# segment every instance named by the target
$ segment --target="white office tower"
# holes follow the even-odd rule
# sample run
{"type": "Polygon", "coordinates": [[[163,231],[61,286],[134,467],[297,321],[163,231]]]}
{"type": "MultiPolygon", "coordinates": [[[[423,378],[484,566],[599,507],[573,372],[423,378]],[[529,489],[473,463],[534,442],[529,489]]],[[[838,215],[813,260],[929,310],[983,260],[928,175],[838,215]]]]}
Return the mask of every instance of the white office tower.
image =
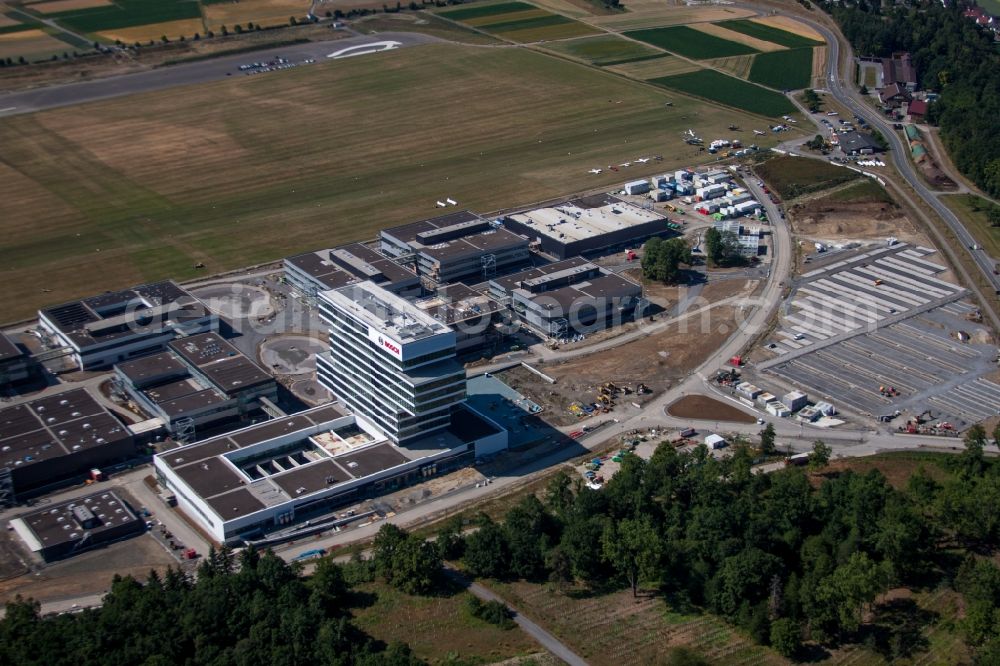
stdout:
{"type": "Polygon", "coordinates": [[[449,426],[452,408],[466,398],[465,370],[455,359],[456,335],[450,328],[403,299],[368,281],[320,293],[320,316],[329,329],[330,351],[317,356],[318,380],[353,412],[379,428],[394,443],[403,444],[449,426]]]}

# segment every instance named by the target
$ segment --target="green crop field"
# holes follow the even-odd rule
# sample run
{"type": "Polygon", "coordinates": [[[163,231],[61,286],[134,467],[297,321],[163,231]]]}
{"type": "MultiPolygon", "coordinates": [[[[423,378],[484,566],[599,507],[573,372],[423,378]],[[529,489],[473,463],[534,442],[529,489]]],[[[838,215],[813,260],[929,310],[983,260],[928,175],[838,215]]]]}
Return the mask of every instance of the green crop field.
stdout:
{"type": "Polygon", "coordinates": [[[790,48],[799,48],[824,45],[823,43],[782,29],[747,20],[734,20],[716,23],[721,27],[759,39],[790,48]]]}
{"type": "Polygon", "coordinates": [[[781,94],[729,76],[713,70],[700,70],[698,71],[652,79],[648,82],[658,85],[694,95],[753,113],[766,116],[775,117],[794,112],[797,108],[781,94]]]}
{"type": "Polygon", "coordinates": [[[661,52],[632,41],[613,35],[602,35],[593,37],[557,42],[546,46],[547,49],[566,55],[582,59],[599,66],[614,64],[621,64],[652,57],[659,57],[663,55],[661,52]]]}
{"type": "Polygon", "coordinates": [[[759,54],[755,57],[748,76],[750,81],[781,90],[802,89],[810,86],[812,75],[813,47],[759,54]]]}
{"type": "Polygon", "coordinates": [[[623,176],[610,171],[591,177],[586,170],[635,158],[637,154],[664,153],[664,162],[631,169],[637,177],[690,164],[699,158],[697,148],[681,143],[679,134],[689,126],[705,136],[725,136],[728,124],[752,125],[752,117],[526,49],[498,49],[436,44],[329,62],[258,77],[234,79],[0,119],[0,252],[5,289],[0,296],[0,312],[7,321],[28,317],[38,307],[158,278],[184,279],[374,236],[378,229],[439,214],[435,201],[451,196],[463,207],[485,212],[617,183],[623,176]]]}
{"type": "Polygon", "coordinates": [[[727,40],[684,26],[673,26],[674,27],[648,29],[626,32],[625,35],[692,59],[706,59],[759,53],[757,49],[727,40]]]}
{"type": "Polygon", "coordinates": [[[537,9],[534,5],[522,2],[502,2],[500,3],[485,5],[478,5],[466,8],[455,9],[439,12],[440,15],[456,21],[461,21],[469,19],[505,14],[522,11],[537,9]]]}
{"type": "Polygon", "coordinates": [[[67,27],[83,33],[90,33],[177,20],[202,18],[198,0],[114,0],[114,4],[51,14],[46,17],[56,20],[67,27]]]}
{"type": "Polygon", "coordinates": [[[789,199],[809,193],[825,190],[840,184],[864,177],[860,174],[847,168],[837,166],[815,159],[787,156],[776,156],[755,167],[758,174],[782,199],[789,199]]]}

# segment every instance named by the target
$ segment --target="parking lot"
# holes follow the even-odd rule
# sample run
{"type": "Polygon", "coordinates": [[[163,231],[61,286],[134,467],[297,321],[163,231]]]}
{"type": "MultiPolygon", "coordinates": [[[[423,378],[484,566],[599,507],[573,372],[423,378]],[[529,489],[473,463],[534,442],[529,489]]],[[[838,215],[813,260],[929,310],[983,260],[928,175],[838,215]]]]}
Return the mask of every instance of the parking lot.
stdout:
{"type": "Polygon", "coordinates": [[[1000,409],[1000,385],[982,377],[996,367],[997,347],[990,344],[986,328],[967,319],[976,309],[966,301],[947,304],[887,326],[809,351],[789,360],[782,358],[768,370],[792,385],[808,392],[812,400],[825,399],[840,407],[874,417],[894,415],[896,411],[917,415],[929,409],[933,420],[948,422],[958,430],[998,413],[1000,409]]]}
{"type": "Polygon", "coordinates": [[[782,324],[769,348],[778,355],[799,355],[813,345],[828,343],[898,321],[910,315],[929,310],[961,298],[966,290],[936,277],[946,269],[929,259],[935,252],[930,249],[898,243],[853,254],[830,265],[805,273],[799,280],[785,308],[782,324]]]}

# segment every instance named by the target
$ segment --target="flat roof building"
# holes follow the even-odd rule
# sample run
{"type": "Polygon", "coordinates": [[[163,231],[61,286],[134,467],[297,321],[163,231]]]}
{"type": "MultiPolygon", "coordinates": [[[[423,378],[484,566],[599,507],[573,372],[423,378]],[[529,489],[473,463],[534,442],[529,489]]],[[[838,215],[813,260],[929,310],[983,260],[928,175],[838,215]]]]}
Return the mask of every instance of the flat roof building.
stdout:
{"type": "Polygon", "coordinates": [[[10,526],[30,550],[49,562],[63,558],[145,532],[145,524],[115,490],[104,491],[40,509],[10,521],[10,526]]]}
{"type": "Polygon", "coordinates": [[[866,133],[855,131],[850,131],[844,133],[839,136],[839,145],[842,152],[849,155],[870,154],[880,152],[884,152],[882,146],[877,143],[872,136],[866,133]]]}
{"type": "Polygon", "coordinates": [[[506,431],[462,405],[458,407],[451,426],[426,437],[413,447],[400,447],[391,442],[374,424],[361,416],[349,414],[339,404],[330,404],[156,455],[153,463],[159,483],[176,496],[179,507],[219,543],[254,537],[328,512],[340,505],[376,495],[473,462],[480,456],[506,447],[506,431]]]}
{"type": "Polygon", "coordinates": [[[469,278],[483,279],[503,270],[526,264],[530,259],[528,240],[468,211],[451,214],[380,231],[380,249],[388,255],[396,257],[414,256],[418,274],[437,282],[451,282],[469,278]]]}
{"type": "Polygon", "coordinates": [[[353,243],[339,247],[300,254],[284,259],[284,274],[287,281],[305,296],[314,297],[321,291],[338,288],[361,281],[369,280],[394,293],[406,296],[420,294],[420,278],[412,271],[400,265],[376,251],[360,243],[353,243]]]}
{"type": "Polygon", "coordinates": [[[465,398],[465,370],[456,360],[456,334],[449,326],[407,301],[370,282],[363,282],[336,290],[321,292],[319,305],[320,317],[329,328],[330,350],[317,356],[317,376],[320,383],[355,413],[374,423],[393,443],[402,443],[448,427],[452,408],[465,398]]]}
{"type": "Polygon", "coordinates": [[[414,302],[415,306],[428,314],[438,321],[445,323],[456,333],[456,353],[463,353],[479,348],[490,343],[493,339],[495,318],[499,307],[496,301],[462,283],[439,286],[434,295],[414,302]]]}
{"type": "Polygon", "coordinates": [[[87,472],[91,469],[127,459],[136,454],[132,436],[122,423],[84,389],[79,388],[0,409],[0,471],[9,471],[15,494],[62,481],[87,472]]]}
{"type": "Polygon", "coordinates": [[[162,420],[170,432],[176,436],[182,428],[189,438],[191,429],[232,420],[243,420],[262,407],[261,398],[277,400],[277,384],[274,378],[216,333],[211,332],[179,339],[169,343],[167,351],[119,363],[115,366],[116,376],[124,390],[151,415],[162,420]]]}
{"type": "Polygon", "coordinates": [[[0,388],[25,380],[30,376],[30,356],[8,336],[0,331],[0,388]]]}
{"type": "Polygon", "coordinates": [[[626,244],[636,244],[650,237],[672,233],[667,226],[667,219],[661,214],[621,200],[611,195],[597,195],[566,200],[557,204],[507,215],[504,219],[507,228],[539,244],[544,251],[560,259],[607,249],[626,244]]]}
{"type": "Polygon", "coordinates": [[[39,323],[61,346],[66,348],[80,369],[88,370],[101,368],[160,349],[179,333],[194,334],[218,329],[218,317],[207,309],[199,300],[172,280],[135,287],[53,306],[39,311],[39,323]]]}
{"type": "Polygon", "coordinates": [[[502,303],[509,306],[528,324],[545,335],[560,338],[570,334],[590,332],[631,319],[645,310],[641,286],[580,257],[570,259],[490,281],[490,295],[502,303]]]}

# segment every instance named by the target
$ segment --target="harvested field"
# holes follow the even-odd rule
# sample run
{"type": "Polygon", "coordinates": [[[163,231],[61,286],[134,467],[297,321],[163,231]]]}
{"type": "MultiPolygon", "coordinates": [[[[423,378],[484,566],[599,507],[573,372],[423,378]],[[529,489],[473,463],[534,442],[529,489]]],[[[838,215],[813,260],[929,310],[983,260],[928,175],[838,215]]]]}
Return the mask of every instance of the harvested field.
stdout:
{"type": "Polygon", "coordinates": [[[698,65],[674,56],[663,53],[663,57],[607,67],[609,70],[642,80],[648,80],[677,75],[701,70],[698,65]]]}
{"type": "Polygon", "coordinates": [[[593,3],[588,0],[535,0],[535,4],[554,13],[559,13],[574,18],[586,18],[595,15],[618,13],[611,10],[606,10],[603,6],[593,3]]]}
{"type": "Polygon", "coordinates": [[[549,50],[580,59],[599,66],[615,63],[622,64],[637,59],[651,56],[660,55],[660,52],[642,44],[612,35],[597,36],[565,41],[545,46],[549,50]]]}
{"type": "MultiPolygon", "coordinates": [[[[291,16],[299,18],[305,17],[309,13],[310,5],[309,0],[239,0],[239,2],[222,2],[202,5],[207,29],[218,30],[223,24],[231,28],[236,24],[245,24],[250,22],[264,26],[287,25],[291,16]]],[[[330,2],[318,6],[318,14],[339,9],[346,11],[353,8],[351,0],[342,2],[330,2]]],[[[356,7],[381,8],[381,3],[369,2],[358,4],[356,7]]]]}
{"type": "Polygon", "coordinates": [[[43,14],[47,14],[105,6],[112,4],[110,0],[48,0],[43,2],[34,3],[30,5],[30,9],[43,14]]]}
{"type": "Polygon", "coordinates": [[[598,30],[579,22],[572,21],[565,23],[525,28],[513,31],[499,33],[503,38],[522,43],[531,43],[565,39],[576,37],[598,34],[598,30]]]}
{"type": "Polygon", "coordinates": [[[767,26],[771,26],[797,35],[823,43],[825,41],[822,35],[810,27],[788,16],[777,15],[765,17],[756,17],[749,20],[753,22],[767,26]]]}
{"type": "Polygon", "coordinates": [[[383,583],[368,583],[358,586],[359,599],[371,594],[374,599],[351,610],[358,627],[378,640],[388,643],[399,641],[407,643],[413,651],[415,656],[431,664],[454,661],[459,654],[465,663],[495,663],[519,656],[532,654],[542,650],[537,643],[518,628],[505,630],[470,616],[464,607],[469,593],[457,591],[450,595],[409,596],[383,583]]]}
{"type": "Polygon", "coordinates": [[[554,14],[522,2],[507,2],[496,4],[449,10],[438,12],[442,16],[451,20],[458,21],[515,42],[526,43],[569,38],[599,33],[593,27],[558,14],[554,14]]]}
{"type": "Polygon", "coordinates": [[[707,396],[697,395],[687,395],[668,406],[667,410],[670,415],[678,417],[705,420],[726,421],[744,423],[754,423],[756,419],[752,416],[734,406],[707,396]]]}
{"type": "Polygon", "coordinates": [[[16,59],[23,56],[27,59],[32,59],[66,51],[72,48],[66,43],[50,35],[39,29],[29,29],[10,32],[0,33],[0,57],[16,59]]]}
{"type": "Polygon", "coordinates": [[[756,49],[742,44],[711,36],[687,26],[674,26],[672,27],[633,31],[625,33],[628,37],[645,42],[688,58],[697,59],[705,59],[757,53],[756,49]]]}
{"type": "Polygon", "coordinates": [[[823,46],[813,48],[813,53],[811,77],[813,81],[813,85],[817,86],[821,84],[825,75],[827,59],[827,47],[823,46]]]}
{"type": "Polygon", "coordinates": [[[81,9],[50,15],[61,24],[78,32],[87,33],[97,33],[150,24],[191,19],[201,19],[200,3],[196,0],[158,0],[152,3],[145,0],[115,0],[113,4],[85,9],[81,9]]]}
{"type": "Polygon", "coordinates": [[[821,45],[825,42],[821,39],[811,38],[754,20],[724,21],[718,25],[726,29],[744,34],[763,41],[789,48],[801,48],[821,45]]]}
{"type": "MultiPolygon", "coordinates": [[[[751,125],[751,117],[678,95],[668,95],[608,74],[524,49],[486,49],[443,44],[418,47],[291,70],[276,75],[239,79],[0,119],[0,144],[5,148],[0,168],[0,256],[7,258],[0,272],[7,287],[0,299],[0,310],[9,321],[23,318],[43,306],[147,280],[169,277],[185,279],[204,272],[193,265],[203,261],[210,272],[271,260],[324,245],[370,238],[377,229],[435,215],[435,197],[448,195],[473,210],[487,211],[554,197],[577,190],[584,169],[632,158],[639,149],[672,144],[695,116],[701,133],[722,136],[728,124],[751,125]],[[300,131],[289,127],[288,117],[309,117],[311,126],[300,131]],[[439,140],[443,117],[449,117],[449,142],[439,140]],[[399,109],[408,109],[408,122],[399,123],[399,109]],[[357,126],[370,131],[342,132],[344,126],[357,126]]],[[[637,177],[690,164],[699,154],[695,147],[679,146],[637,177]]],[[[620,175],[610,171],[587,181],[600,187],[620,181],[620,175]]]]}
{"type": "MultiPolygon", "coordinates": [[[[0,28],[8,28],[16,26],[22,25],[18,20],[1,13],[0,14],[0,28]]],[[[0,13],[5,9],[4,5],[0,4],[0,13]]]]}
{"type": "Polygon", "coordinates": [[[759,39],[745,33],[727,29],[723,24],[705,23],[699,23],[691,26],[694,30],[722,39],[732,42],[738,43],[760,52],[768,52],[781,50],[783,47],[772,42],[759,39]]]}
{"type": "Polygon", "coordinates": [[[713,68],[722,70],[728,73],[743,79],[747,78],[754,60],[755,56],[750,55],[728,57],[705,61],[705,64],[713,68]]]}
{"type": "Polygon", "coordinates": [[[750,70],[749,79],[754,82],[780,90],[790,90],[810,87],[813,73],[813,47],[796,49],[761,54],[756,57],[750,70]]]}
{"type": "Polygon", "coordinates": [[[776,117],[796,111],[796,107],[780,93],[734,78],[713,70],[698,71],[655,79],[651,81],[658,85],[694,95],[702,96],[706,99],[764,116],[776,117]]]}
{"type": "Polygon", "coordinates": [[[200,18],[151,24],[108,31],[103,31],[96,34],[108,41],[120,40],[127,44],[136,42],[144,43],[152,40],[159,42],[163,35],[171,39],[177,39],[183,36],[189,39],[196,33],[200,34],[206,31],[200,18]]]}
{"type": "Polygon", "coordinates": [[[857,172],[841,167],[835,166],[819,160],[798,157],[780,156],[769,159],[755,168],[756,173],[783,199],[789,199],[830,188],[839,184],[862,178],[857,172]]]}
{"type": "Polygon", "coordinates": [[[702,22],[708,22],[742,18],[753,15],[752,11],[734,8],[711,6],[672,6],[660,0],[629,0],[628,5],[628,12],[587,18],[587,22],[609,30],[622,31],[673,25],[684,25],[702,22]]]}

